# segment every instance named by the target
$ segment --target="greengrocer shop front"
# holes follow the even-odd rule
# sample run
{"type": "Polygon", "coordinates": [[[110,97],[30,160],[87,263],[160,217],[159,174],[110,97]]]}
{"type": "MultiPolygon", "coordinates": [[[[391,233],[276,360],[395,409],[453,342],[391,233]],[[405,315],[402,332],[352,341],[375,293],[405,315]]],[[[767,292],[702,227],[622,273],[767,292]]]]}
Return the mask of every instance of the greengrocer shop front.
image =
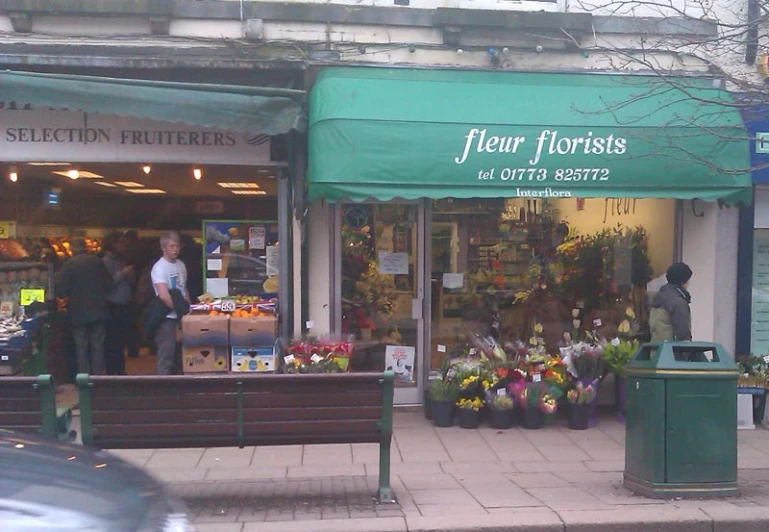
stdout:
{"type": "Polygon", "coordinates": [[[616,334],[628,306],[635,310],[640,340],[648,334],[648,298],[658,289],[671,262],[684,259],[696,270],[691,285],[698,305],[693,309],[695,339],[728,341],[714,324],[715,292],[724,306],[737,292],[715,277],[732,267],[729,257],[706,255],[714,249],[732,249],[730,206],[751,203],[749,144],[740,114],[729,105],[731,98],[708,79],[652,77],[639,75],[568,73],[523,73],[372,68],[332,68],[319,73],[310,92],[308,191],[311,202],[308,217],[308,324],[316,334],[356,339],[352,371],[394,369],[398,383],[396,404],[420,404],[430,373],[440,369],[445,357],[467,350],[469,336],[490,337],[501,343],[529,339],[535,324],[541,324],[548,350],[556,350],[567,332],[596,328],[606,338],[616,334]]]}

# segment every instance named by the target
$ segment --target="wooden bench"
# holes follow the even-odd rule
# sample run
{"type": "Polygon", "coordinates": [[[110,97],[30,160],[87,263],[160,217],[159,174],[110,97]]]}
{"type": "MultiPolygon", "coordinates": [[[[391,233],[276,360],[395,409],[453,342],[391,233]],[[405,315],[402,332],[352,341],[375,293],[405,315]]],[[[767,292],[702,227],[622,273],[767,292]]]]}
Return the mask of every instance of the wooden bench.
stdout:
{"type": "Polygon", "coordinates": [[[0,378],[0,428],[10,430],[24,432],[36,432],[55,439],[58,435],[57,426],[57,417],[55,392],[51,375],[41,375],[37,377],[8,377],[0,378]]]}
{"type": "Polygon", "coordinates": [[[158,448],[255,446],[342,443],[379,443],[380,449],[378,497],[381,502],[391,502],[390,479],[390,455],[393,413],[393,373],[388,372],[308,375],[283,375],[119,376],[91,376],[83,374],[77,376],[83,444],[103,448],[158,448]]]}

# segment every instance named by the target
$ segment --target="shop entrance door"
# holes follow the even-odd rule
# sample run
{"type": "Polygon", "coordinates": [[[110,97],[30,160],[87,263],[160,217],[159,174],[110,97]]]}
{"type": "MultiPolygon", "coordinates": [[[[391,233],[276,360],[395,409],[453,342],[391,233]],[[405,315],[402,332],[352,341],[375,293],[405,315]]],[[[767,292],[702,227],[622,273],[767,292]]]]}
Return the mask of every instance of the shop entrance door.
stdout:
{"type": "Polygon", "coordinates": [[[380,371],[389,369],[395,372],[395,404],[417,404],[422,402],[423,377],[424,307],[424,267],[425,255],[424,208],[422,203],[353,203],[340,205],[341,238],[340,285],[341,298],[338,305],[342,335],[355,338],[355,354],[352,364],[352,371],[380,371]]]}

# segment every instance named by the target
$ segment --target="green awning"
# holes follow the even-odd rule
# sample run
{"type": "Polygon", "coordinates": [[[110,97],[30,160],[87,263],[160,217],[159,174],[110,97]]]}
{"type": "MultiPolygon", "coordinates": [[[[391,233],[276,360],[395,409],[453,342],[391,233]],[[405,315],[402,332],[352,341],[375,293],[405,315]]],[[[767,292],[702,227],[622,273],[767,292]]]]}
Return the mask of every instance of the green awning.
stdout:
{"type": "Polygon", "coordinates": [[[310,94],[309,147],[309,197],[325,197],[328,201],[402,198],[565,197],[647,197],[737,201],[751,200],[749,141],[741,118],[728,93],[714,88],[710,80],[624,75],[525,73],[359,68],[336,68],[321,72],[310,94]]]}
{"type": "Polygon", "coordinates": [[[306,125],[303,107],[305,95],[303,91],[257,87],[167,82],[7,71],[0,73],[0,100],[54,108],[141,118],[248,133],[262,133],[268,135],[286,134],[293,129],[303,131],[306,125]]]}

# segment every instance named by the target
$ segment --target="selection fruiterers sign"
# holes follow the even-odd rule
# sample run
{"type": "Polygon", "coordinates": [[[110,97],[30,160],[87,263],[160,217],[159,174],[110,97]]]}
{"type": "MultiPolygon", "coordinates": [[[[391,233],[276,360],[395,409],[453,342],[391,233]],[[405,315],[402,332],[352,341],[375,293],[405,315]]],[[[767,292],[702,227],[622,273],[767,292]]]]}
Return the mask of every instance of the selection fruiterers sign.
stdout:
{"type": "Polygon", "coordinates": [[[113,162],[193,163],[258,165],[270,163],[270,138],[266,136],[235,133],[221,130],[131,118],[69,111],[34,109],[29,105],[6,107],[0,106],[0,149],[6,158],[17,162],[46,161],[113,162]]]}

